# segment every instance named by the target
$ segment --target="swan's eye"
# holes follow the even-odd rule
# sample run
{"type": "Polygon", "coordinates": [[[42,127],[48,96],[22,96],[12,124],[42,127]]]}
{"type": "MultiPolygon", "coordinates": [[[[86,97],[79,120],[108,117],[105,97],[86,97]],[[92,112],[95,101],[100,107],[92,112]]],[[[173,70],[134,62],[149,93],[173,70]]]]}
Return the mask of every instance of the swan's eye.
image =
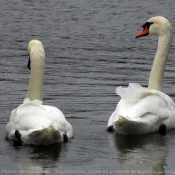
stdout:
{"type": "Polygon", "coordinates": [[[143,29],[147,28],[145,27],[147,26],[149,30],[149,27],[154,23],[152,22],[147,22],[143,25],[143,29]]]}

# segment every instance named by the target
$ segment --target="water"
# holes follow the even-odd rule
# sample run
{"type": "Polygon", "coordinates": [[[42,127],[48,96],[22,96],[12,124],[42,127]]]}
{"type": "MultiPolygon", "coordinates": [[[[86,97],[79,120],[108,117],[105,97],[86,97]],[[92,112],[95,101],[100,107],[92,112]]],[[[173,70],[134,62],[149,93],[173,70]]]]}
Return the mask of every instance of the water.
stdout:
{"type": "MultiPolygon", "coordinates": [[[[161,0],[149,1],[142,1],[136,0],[130,1],[98,0],[50,1],[18,0],[9,1],[1,0],[0,5],[0,52],[1,56],[0,61],[0,88],[1,92],[0,97],[1,101],[0,106],[0,168],[1,174],[29,174],[31,171],[40,174],[89,174],[93,175],[100,174],[171,174],[175,173],[174,163],[175,159],[175,131],[169,131],[165,137],[162,137],[157,133],[148,134],[139,136],[127,136],[112,134],[106,132],[107,123],[108,119],[115,108],[119,98],[115,93],[116,86],[124,85],[128,85],[129,82],[135,82],[147,87],[149,74],[157,45],[157,37],[153,37],[149,36],[144,38],[135,39],[135,35],[142,29],[142,25],[152,16],[161,15],[167,17],[175,29],[175,22],[175,5],[174,0],[165,1],[161,0]],[[32,146],[14,147],[12,142],[5,140],[4,130],[12,110],[22,103],[26,93],[28,84],[29,72],[26,68],[28,57],[26,49],[28,42],[32,39],[37,39],[41,40],[44,46],[46,54],[45,80],[44,87],[44,104],[56,106],[63,112],[74,129],[74,138],[67,144],[56,144],[45,147],[41,146],[32,146]]],[[[175,55],[175,43],[173,39],[172,47],[166,67],[164,85],[164,92],[171,96],[175,101],[174,73],[175,55]]]]}

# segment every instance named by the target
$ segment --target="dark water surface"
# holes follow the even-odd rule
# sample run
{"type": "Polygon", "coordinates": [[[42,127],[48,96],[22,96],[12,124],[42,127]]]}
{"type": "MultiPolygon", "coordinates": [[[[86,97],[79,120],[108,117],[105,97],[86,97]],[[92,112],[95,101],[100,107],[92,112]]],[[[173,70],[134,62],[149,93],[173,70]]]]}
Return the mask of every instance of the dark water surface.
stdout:
{"type": "MultiPolygon", "coordinates": [[[[11,1],[1,0],[0,5],[0,92],[0,131],[1,135],[0,140],[0,168],[1,174],[28,174],[31,172],[41,174],[89,174],[93,175],[100,174],[175,174],[175,130],[169,131],[165,137],[161,137],[159,134],[155,133],[137,136],[128,136],[106,133],[107,122],[111,114],[114,110],[119,99],[115,92],[116,87],[120,85],[128,85],[129,82],[135,82],[147,87],[150,70],[157,45],[157,37],[153,37],[149,36],[144,38],[135,39],[135,35],[142,29],[142,25],[152,16],[161,15],[167,17],[175,29],[175,0],[166,1],[160,0],[151,1],[127,0],[74,0],[70,1],[62,0],[49,1],[39,0],[15,0],[11,1]],[[32,39],[38,39],[42,41],[45,48],[46,56],[46,61],[44,91],[44,103],[58,107],[65,115],[74,128],[74,138],[67,144],[58,144],[45,147],[41,146],[32,146],[14,147],[12,142],[5,140],[5,135],[4,131],[12,110],[21,104],[26,94],[29,76],[29,72],[26,68],[28,57],[26,49],[28,42],[32,39]]],[[[175,41],[173,40],[172,48],[166,67],[164,85],[164,92],[171,96],[175,101],[175,41]]]]}

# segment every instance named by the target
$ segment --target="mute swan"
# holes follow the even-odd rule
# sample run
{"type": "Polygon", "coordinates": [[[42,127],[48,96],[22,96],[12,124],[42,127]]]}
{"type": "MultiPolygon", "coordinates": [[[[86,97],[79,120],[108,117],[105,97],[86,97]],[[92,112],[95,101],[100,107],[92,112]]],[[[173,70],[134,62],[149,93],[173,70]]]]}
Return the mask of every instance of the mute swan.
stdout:
{"type": "Polygon", "coordinates": [[[42,145],[48,145],[54,143],[65,141],[66,142],[73,137],[73,131],[72,127],[66,120],[62,112],[58,108],[51,106],[46,105],[42,105],[43,91],[44,68],[45,64],[45,54],[43,46],[41,42],[37,40],[31,40],[28,45],[28,52],[30,56],[29,59],[28,65],[27,67],[31,70],[28,91],[26,97],[21,105],[12,111],[10,119],[6,126],[6,138],[17,141],[20,146],[23,142],[25,144],[42,145]]]}
{"type": "Polygon", "coordinates": [[[115,110],[110,117],[108,121],[108,126],[107,130],[111,131],[115,130],[117,133],[129,135],[134,134],[142,134],[159,131],[160,135],[165,135],[167,130],[175,128],[175,105],[173,101],[169,96],[162,92],[162,86],[165,66],[166,62],[169,52],[173,37],[171,24],[169,22],[166,18],[160,16],[156,16],[149,19],[143,26],[143,31],[142,31],[136,35],[136,38],[143,36],[149,35],[156,35],[159,37],[158,42],[158,46],[157,50],[150,75],[149,84],[148,88],[145,88],[135,83],[130,83],[128,87],[125,88],[121,87],[117,87],[116,92],[121,98],[115,110]]]}

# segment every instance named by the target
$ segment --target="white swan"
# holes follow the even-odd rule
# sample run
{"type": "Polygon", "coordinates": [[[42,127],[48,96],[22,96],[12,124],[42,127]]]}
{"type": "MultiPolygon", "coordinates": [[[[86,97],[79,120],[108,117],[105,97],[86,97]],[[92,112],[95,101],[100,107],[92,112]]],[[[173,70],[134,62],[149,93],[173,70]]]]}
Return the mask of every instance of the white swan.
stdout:
{"type": "Polygon", "coordinates": [[[58,108],[51,106],[46,105],[42,105],[43,91],[44,68],[45,64],[45,55],[43,46],[41,42],[37,40],[31,40],[28,45],[28,52],[30,56],[28,64],[28,68],[31,69],[29,85],[27,95],[22,104],[12,111],[10,119],[6,126],[6,137],[9,139],[16,140],[20,144],[47,145],[54,143],[65,141],[73,137],[73,131],[72,127],[66,120],[62,112],[58,108]]]}
{"type": "Polygon", "coordinates": [[[150,34],[159,36],[158,42],[158,46],[154,61],[150,75],[149,84],[148,88],[144,88],[138,84],[130,83],[128,87],[125,88],[121,87],[117,87],[116,92],[121,98],[115,110],[110,117],[108,121],[108,131],[115,130],[117,133],[130,135],[131,134],[142,134],[146,133],[159,131],[161,135],[166,135],[166,130],[171,130],[169,129],[175,128],[175,104],[169,96],[162,92],[162,86],[165,66],[166,62],[169,52],[173,37],[171,24],[169,22],[166,18],[159,16],[151,18],[143,25],[144,30],[136,35],[136,38],[150,34]]]}

